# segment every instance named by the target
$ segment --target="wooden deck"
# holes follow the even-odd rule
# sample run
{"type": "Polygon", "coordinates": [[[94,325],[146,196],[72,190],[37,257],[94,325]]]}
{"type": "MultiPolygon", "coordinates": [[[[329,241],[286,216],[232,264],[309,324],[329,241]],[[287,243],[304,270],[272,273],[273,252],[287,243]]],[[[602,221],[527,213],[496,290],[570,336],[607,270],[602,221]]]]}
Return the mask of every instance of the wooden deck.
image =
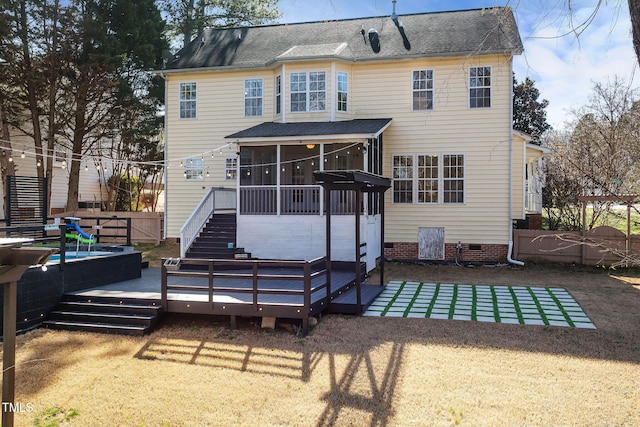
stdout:
{"type": "MultiPolygon", "coordinates": [[[[342,297],[355,281],[355,269],[344,270],[338,269],[326,270],[326,259],[322,257],[309,261],[233,260],[224,260],[182,259],[180,269],[168,269],[170,262],[162,266],[161,300],[165,312],[223,315],[231,316],[232,326],[236,316],[250,316],[273,317],[301,319],[304,334],[308,331],[308,318],[328,309],[332,300],[342,297]],[[195,266],[208,268],[195,270],[195,266]]],[[[350,307],[348,313],[357,313],[350,307]]]]}

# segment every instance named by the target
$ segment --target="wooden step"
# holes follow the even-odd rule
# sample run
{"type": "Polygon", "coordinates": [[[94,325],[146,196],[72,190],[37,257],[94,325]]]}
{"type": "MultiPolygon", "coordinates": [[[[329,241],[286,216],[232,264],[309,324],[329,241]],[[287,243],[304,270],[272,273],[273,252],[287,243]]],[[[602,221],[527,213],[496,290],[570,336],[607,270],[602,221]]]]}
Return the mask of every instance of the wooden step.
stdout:
{"type": "Polygon", "coordinates": [[[92,332],[116,334],[141,336],[151,331],[149,327],[140,325],[129,325],[87,322],[80,322],[57,320],[48,320],[42,323],[46,327],[53,329],[70,330],[75,331],[92,332]]]}

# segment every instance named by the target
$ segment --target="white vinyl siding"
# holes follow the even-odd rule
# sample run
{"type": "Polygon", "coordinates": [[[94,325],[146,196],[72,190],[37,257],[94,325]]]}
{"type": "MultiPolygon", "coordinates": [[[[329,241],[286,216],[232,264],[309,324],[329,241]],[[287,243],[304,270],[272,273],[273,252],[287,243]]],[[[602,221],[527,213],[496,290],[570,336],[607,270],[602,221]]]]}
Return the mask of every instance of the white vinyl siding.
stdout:
{"type": "Polygon", "coordinates": [[[414,111],[419,110],[433,110],[434,84],[433,70],[426,69],[424,70],[415,70],[412,74],[412,108],[414,111]]]}
{"type": "Polygon", "coordinates": [[[179,96],[179,117],[183,119],[197,118],[197,82],[184,82],[180,83],[179,96]]]}
{"type": "Polygon", "coordinates": [[[246,79],[244,83],[244,93],[245,105],[244,112],[245,116],[262,116],[263,112],[263,79],[246,79]]]}
{"type": "Polygon", "coordinates": [[[337,72],[337,111],[344,112],[348,112],[348,74],[345,72],[337,72]]]}
{"type": "Polygon", "coordinates": [[[469,70],[469,104],[470,108],[487,108],[491,107],[491,67],[485,67],[471,67],[469,70]]]}

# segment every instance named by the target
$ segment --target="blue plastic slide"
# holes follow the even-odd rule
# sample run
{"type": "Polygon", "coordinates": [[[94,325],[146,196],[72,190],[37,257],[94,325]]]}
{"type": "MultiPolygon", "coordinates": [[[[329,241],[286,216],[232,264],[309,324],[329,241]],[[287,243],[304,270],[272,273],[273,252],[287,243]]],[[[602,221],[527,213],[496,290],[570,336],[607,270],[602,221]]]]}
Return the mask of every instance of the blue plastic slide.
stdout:
{"type": "Polygon", "coordinates": [[[85,239],[91,240],[95,240],[94,239],[93,235],[90,235],[83,231],[79,225],[75,223],[70,223],[72,224],[66,224],[67,231],[68,230],[72,230],[76,231],[79,235],[85,239]]]}

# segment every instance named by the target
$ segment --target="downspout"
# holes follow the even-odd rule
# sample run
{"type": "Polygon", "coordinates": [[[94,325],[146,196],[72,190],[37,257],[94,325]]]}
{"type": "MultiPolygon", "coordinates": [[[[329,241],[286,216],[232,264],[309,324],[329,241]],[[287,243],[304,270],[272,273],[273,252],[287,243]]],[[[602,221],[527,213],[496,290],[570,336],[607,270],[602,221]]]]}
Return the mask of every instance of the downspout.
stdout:
{"type": "Polygon", "coordinates": [[[168,199],[167,195],[168,191],[167,185],[168,177],[168,143],[167,145],[168,137],[168,83],[166,74],[160,73],[161,78],[164,80],[165,87],[164,88],[164,122],[163,137],[164,165],[163,170],[164,204],[164,208],[163,235],[166,240],[167,236],[168,224],[167,215],[167,208],[168,206],[167,201],[168,199]]]}
{"type": "MultiPolygon", "coordinates": [[[[509,187],[508,195],[509,201],[508,206],[509,230],[509,236],[507,257],[507,261],[511,264],[520,266],[524,266],[524,262],[512,258],[513,243],[513,99],[514,95],[513,90],[513,83],[510,86],[510,107],[509,105],[510,112],[509,135],[509,187]]],[[[513,61],[511,56],[510,63],[510,71],[509,75],[513,77],[513,61]]]]}

